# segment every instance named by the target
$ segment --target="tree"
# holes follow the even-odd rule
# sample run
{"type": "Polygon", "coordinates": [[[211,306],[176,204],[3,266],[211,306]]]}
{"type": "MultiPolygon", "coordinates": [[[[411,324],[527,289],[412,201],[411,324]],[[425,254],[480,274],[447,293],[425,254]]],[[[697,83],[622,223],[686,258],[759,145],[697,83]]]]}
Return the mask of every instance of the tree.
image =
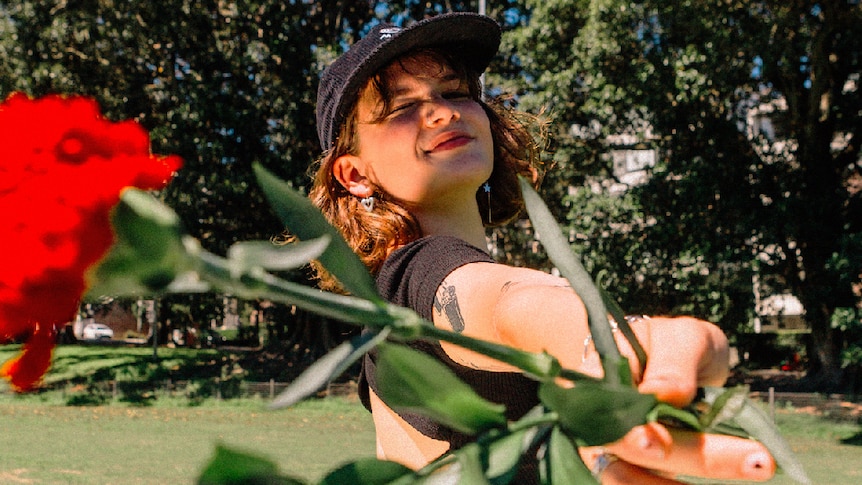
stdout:
{"type": "Polygon", "coordinates": [[[857,2],[654,2],[600,1],[526,1],[530,20],[507,39],[523,72],[522,106],[544,106],[553,113],[558,157],[567,164],[566,176],[579,169],[581,177],[611,174],[605,143],[609,135],[628,133],[658,150],[659,159],[647,183],[629,191],[633,206],[626,219],[613,221],[607,212],[598,214],[586,229],[579,211],[568,220],[574,234],[629,233],[624,242],[607,249],[613,291],[620,290],[629,309],[675,312],[690,310],[708,318],[733,317],[737,326],[751,310],[751,280],[757,258],[765,263],[760,267],[802,300],[811,331],[810,368],[828,388],[838,385],[840,336],[829,323],[836,308],[856,305],[850,286],[859,280],[860,193],[849,191],[843,184],[859,171],[860,95],[858,88],[862,10],[857,2]],[[780,107],[769,119],[777,125],[777,134],[749,132],[751,109],[767,105],[780,107]],[[676,296],[700,295],[694,307],[683,308],[676,296]],[[618,248],[636,247],[639,261],[618,248]]]}
{"type": "Polygon", "coordinates": [[[209,248],[221,254],[235,241],[270,237],[282,230],[251,178],[250,165],[257,160],[278,175],[300,186],[306,184],[306,170],[319,153],[313,116],[317,74],[330,44],[337,44],[343,25],[357,24],[371,15],[369,3],[336,1],[311,3],[252,0],[236,2],[165,0],[153,2],[122,1],[38,2],[0,2],[0,97],[18,89],[35,96],[50,92],[87,94],[96,98],[109,118],[134,118],[151,131],[154,151],[181,154],[186,164],[164,195],[191,232],[209,248]]]}
{"type": "Polygon", "coordinates": [[[108,1],[104,0],[56,1],[23,0],[12,2],[0,1],[0,98],[18,90],[37,97],[51,92],[94,96],[109,119],[135,119],[150,131],[154,152],[179,154],[185,165],[161,196],[179,215],[188,231],[208,249],[221,255],[236,241],[270,238],[284,229],[269,208],[252,177],[251,164],[256,161],[300,188],[307,183],[306,170],[319,154],[314,119],[317,74],[332,50],[340,48],[341,33],[346,26],[358,26],[371,16],[371,4],[359,1],[291,2],[271,0],[242,0],[234,3],[209,0],[108,1]]]}

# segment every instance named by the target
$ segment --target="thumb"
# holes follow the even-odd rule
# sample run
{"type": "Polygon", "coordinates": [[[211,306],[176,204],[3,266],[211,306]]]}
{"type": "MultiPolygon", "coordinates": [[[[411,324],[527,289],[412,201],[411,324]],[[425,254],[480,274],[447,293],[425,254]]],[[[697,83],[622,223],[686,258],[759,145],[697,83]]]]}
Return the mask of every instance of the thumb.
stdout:
{"type": "Polygon", "coordinates": [[[695,397],[699,386],[722,386],[727,377],[728,371],[728,346],[727,339],[718,327],[708,322],[689,318],[661,319],[651,326],[651,353],[641,383],[638,387],[640,392],[655,394],[659,400],[678,407],[688,405],[695,397]]]}

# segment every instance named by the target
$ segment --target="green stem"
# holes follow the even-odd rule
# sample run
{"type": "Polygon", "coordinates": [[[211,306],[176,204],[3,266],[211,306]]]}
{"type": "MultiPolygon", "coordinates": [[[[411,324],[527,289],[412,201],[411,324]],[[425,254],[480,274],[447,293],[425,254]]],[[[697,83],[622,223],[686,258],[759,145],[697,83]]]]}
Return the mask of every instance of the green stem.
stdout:
{"type": "Polygon", "coordinates": [[[575,381],[586,380],[597,381],[597,379],[575,371],[562,369],[557,359],[547,354],[535,354],[436,328],[411,310],[394,305],[379,305],[364,299],[322,291],[303,285],[283,280],[263,270],[246,272],[238,276],[232,272],[227,260],[211,253],[201,251],[197,259],[197,270],[201,277],[213,285],[242,297],[253,298],[266,298],[277,302],[295,305],[304,309],[354,324],[390,329],[394,337],[405,340],[421,338],[444,341],[478,352],[520,369],[537,380],[545,381],[560,377],[575,381]]]}
{"type": "Polygon", "coordinates": [[[608,314],[602,295],[579,259],[571,250],[568,242],[563,236],[556,221],[539,195],[526,180],[520,178],[522,193],[529,218],[535,229],[538,237],[552,261],[560,272],[569,282],[582,301],[587,311],[589,329],[595,346],[600,356],[606,382],[613,384],[631,384],[630,375],[620,375],[627,370],[627,365],[617,348],[608,319],[608,314]]]}
{"type": "Polygon", "coordinates": [[[263,298],[282,303],[294,305],[309,311],[340,320],[372,326],[380,327],[395,324],[394,317],[387,307],[360,298],[323,291],[307,286],[283,280],[262,270],[245,273],[236,278],[225,259],[210,253],[202,251],[198,256],[197,272],[204,280],[225,291],[234,293],[238,296],[253,299],[263,298]]]}

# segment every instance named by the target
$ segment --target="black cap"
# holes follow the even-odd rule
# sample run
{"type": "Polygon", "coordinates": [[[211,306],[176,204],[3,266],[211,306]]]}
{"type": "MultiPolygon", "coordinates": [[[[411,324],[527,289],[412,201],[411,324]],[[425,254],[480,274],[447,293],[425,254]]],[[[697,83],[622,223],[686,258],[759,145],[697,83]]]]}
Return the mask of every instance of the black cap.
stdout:
{"type": "Polygon", "coordinates": [[[452,46],[455,54],[463,57],[476,72],[483,72],[498,50],[501,33],[499,25],[490,17],[468,12],[457,12],[444,14],[421,20],[403,29],[391,24],[378,24],[365,36],[323,71],[318,89],[316,113],[319,141],[324,152],[332,147],[343,123],[356,101],[367,80],[383,67],[399,56],[417,48],[437,46],[452,46]]]}

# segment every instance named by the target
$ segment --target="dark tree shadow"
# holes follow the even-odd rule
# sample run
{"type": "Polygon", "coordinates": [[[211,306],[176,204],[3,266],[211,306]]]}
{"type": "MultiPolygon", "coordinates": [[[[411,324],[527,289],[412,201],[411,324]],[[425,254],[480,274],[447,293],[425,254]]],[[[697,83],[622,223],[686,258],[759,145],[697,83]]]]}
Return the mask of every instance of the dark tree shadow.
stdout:
{"type": "Polygon", "coordinates": [[[858,446],[862,446],[862,431],[861,431],[850,437],[841,440],[842,444],[858,446]]]}

